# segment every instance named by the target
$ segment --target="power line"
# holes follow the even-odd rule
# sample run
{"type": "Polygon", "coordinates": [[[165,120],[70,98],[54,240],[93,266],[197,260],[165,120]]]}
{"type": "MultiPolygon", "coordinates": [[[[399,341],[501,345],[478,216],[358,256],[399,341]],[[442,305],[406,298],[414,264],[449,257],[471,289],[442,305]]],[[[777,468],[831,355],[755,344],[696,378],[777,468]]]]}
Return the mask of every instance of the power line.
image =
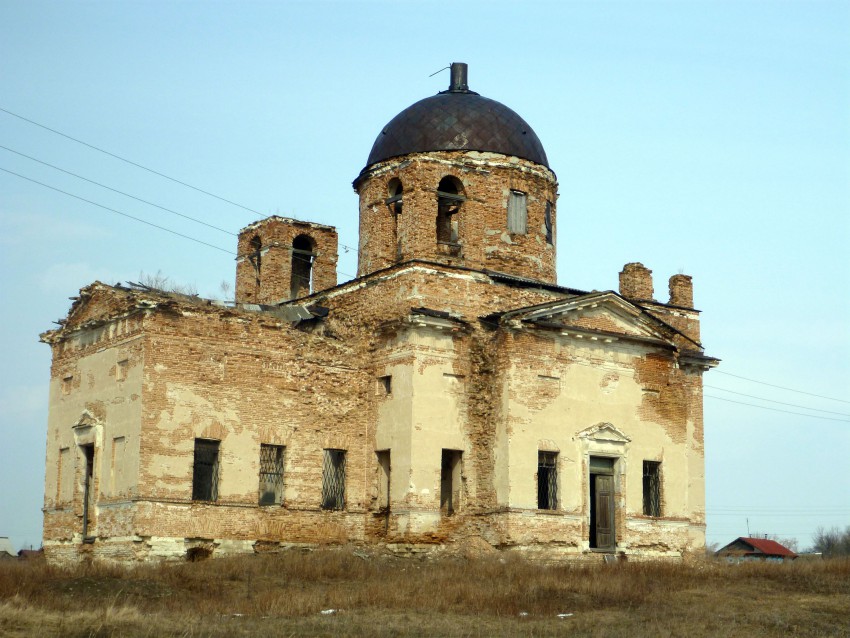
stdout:
{"type": "Polygon", "coordinates": [[[1,111],[34,125],[94,150],[156,175],[214,198],[250,212],[261,217],[267,217],[260,213],[250,208],[217,195],[137,163],[71,136],[62,132],[0,107],[1,111]]]}
{"type": "Polygon", "coordinates": [[[764,382],[719,370],[716,370],[717,373],[726,375],[767,386],[794,392],[820,398],[850,404],[850,400],[840,399],[812,393],[795,389],[764,382]]]}
{"type": "Polygon", "coordinates": [[[836,412],[827,410],[819,409],[801,405],[781,402],[766,398],[730,390],[705,384],[703,388],[708,388],[722,391],[738,395],[765,401],[771,403],[821,412],[843,416],[850,418],[850,414],[836,412]]]}
{"type": "Polygon", "coordinates": [[[825,420],[840,421],[838,422],[850,423],[850,419],[841,419],[801,413],[775,408],[757,405],[710,395],[704,395],[705,397],[752,407],[768,410],[780,412],[813,418],[825,420]]]}
{"type": "Polygon", "coordinates": [[[87,182],[94,184],[100,187],[125,196],[140,202],[160,209],[164,211],[181,217],[233,236],[238,236],[237,234],[192,217],[138,197],[95,181],[54,165],[25,154],[0,144],[1,148],[33,161],[87,182]]]}
{"type": "Polygon", "coordinates": [[[217,246],[153,223],[128,214],[81,197],[25,176],[19,174],[4,168],[0,167],[0,170],[44,187],[66,195],[103,209],[134,220],[141,223],[206,246],[216,249],[231,255],[236,255],[231,251],[217,246]]]}

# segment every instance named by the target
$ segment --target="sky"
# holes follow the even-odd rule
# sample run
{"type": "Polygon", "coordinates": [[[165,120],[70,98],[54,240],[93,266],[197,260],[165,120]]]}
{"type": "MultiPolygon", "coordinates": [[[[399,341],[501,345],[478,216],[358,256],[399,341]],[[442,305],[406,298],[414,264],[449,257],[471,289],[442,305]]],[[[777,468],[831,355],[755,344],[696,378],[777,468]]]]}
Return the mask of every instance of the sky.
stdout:
{"type": "Polygon", "coordinates": [[[224,298],[234,279],[235,232],[257,219],[274,213],[336,226],[340,236],[339,281],[355,274],[359,205],[351,186],[383,125],[409,104],[447,88],[450,62],[468,62],[470,88],[517,111],[536,130],[558,179],[558,283],[585,290],[616,289],[623,264],[638,260],[654,271],[656,298],[666,301],[668,277],[680,272],[692,275],[706,353],[723,361],[705,376],[707,541],[721,544],[756,532],[795,539],[805,549],[817,527],[850,526],[850,257],[850,2],[326,2],[52,2],[0,0],[0,282],[2,366],[0,372],[0,534],[18,547],[40,546],[50,352],[37,336],[66,314],[77,290],[95,280],[116,284],[159,273],[208,297],[224,298]],[[197,218],[208,227],[162,209],[197,218]]]}

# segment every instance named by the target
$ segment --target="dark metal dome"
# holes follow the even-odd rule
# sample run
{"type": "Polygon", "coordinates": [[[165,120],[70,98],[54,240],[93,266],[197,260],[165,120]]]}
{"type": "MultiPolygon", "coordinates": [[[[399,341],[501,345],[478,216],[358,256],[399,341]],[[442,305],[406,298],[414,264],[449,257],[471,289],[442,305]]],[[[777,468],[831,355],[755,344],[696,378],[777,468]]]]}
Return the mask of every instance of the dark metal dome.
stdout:
{"type": "Polygon", "coordinates": [[[389,122],[378,136],[368,158],[367,165],[405,154],[443,150],[470,150],[494,152],[526,159],[548,167],[548,161],[540,140],[528,124],[517,113],[500,103],[468,90],[466,79],[466,64],[454,63],[452,67],[452,81],[449,90],[415,103],[400,113],[389,122]]]}

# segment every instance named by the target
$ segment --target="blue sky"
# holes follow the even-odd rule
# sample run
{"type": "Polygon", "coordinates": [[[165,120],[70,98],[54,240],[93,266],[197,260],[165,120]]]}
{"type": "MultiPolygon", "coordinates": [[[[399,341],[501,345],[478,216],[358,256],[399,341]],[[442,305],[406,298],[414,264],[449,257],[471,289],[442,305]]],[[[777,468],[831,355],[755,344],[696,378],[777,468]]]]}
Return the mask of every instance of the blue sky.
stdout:
{"type": "MultiPolygon", "coordinates": [[[[582,289],[615,289],[622,264],[640,260],[654,271],[657,298],[666,300],[666,280],[679,271],[693,276],[706,350],[724,363],[705,377],[708,541],[725,543],[750,531],[797,538],[804,547],[817,526],[850,525],[850,334],[848,286],[850,279],[850,4],[843,2],[92,2],[3,1],[0,11],[0,107],[241,205],[237,207],[126,164],[0,110],[0,167],[233,252],[237,230],[261,216],[275,213],[335,225],[345,246],[357,246],[357,201],[351,187],[381,127],[408,104],[446,88],[447,72],[428,76],[453,61],[468,62],[470,88],[513,108],[536,129],[559,180],[558,283],[582,289]],[[51,169],[5,149],[22,153],[230,231],[213,230],[51,169]]],[[[39,543],[50,352],[37,336],[68,312],[68,297],[95,278],[112,284],[159,272],[208,296],[221,297],[220,283],[234,280],[233,256],[144,225],[0,170],[0,290],[4,303],[0,324],[4,360],[0,376],[0,531],[19,546],[39,543]]],[[[356,252],[340,249],[340,282],[356,271],[356,252]]]]}

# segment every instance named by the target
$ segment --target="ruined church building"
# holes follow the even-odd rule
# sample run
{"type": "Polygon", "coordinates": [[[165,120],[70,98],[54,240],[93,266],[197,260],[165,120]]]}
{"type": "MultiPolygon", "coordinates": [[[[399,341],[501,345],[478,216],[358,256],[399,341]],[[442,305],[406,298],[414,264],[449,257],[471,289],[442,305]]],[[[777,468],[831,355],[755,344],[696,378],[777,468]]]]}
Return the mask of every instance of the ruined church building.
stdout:
{"type": "Polygon", "coordinates": [[[466,64],[452,64],[450,88],[404,109],[379,132],[366,164],[352,184],[359,197],[359,261],[356,279],[337,285],[337,232],[329,226],[272,215],[239,232],[234,304],[133,286],[94,283],[82,289],[60,327],[40,336],[52,349],[44,508],[44,549],[50,561],[70,562],[88,558],[129,561],[260,552],[331,543],[378,545],[400,552],[494,547],[589,559],[620,552],[636,557],[677,557],[704,546],[705,518],[702,374],[718,362],[703,353],[690,277],[679,273],[669,279],[669,302],[655,300],[650,270],[638,263],[626,264],[619,276],[619,291],[587,292],[556,284],[557,182],[540,140],[519,114],[468,89],[466,64]]]}

